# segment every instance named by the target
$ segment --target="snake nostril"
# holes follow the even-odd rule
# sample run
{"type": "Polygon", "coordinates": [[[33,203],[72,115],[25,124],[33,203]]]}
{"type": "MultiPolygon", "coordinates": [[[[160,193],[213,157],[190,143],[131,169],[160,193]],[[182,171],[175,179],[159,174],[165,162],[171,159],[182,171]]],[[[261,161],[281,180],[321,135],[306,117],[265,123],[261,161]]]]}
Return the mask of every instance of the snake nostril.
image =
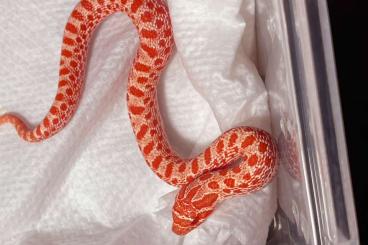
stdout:
{"type": "Polygon", "coordinates": [[[199,217],[197,216],[191,223],[191,225],[196,225],[199,221],[199,217]]]}

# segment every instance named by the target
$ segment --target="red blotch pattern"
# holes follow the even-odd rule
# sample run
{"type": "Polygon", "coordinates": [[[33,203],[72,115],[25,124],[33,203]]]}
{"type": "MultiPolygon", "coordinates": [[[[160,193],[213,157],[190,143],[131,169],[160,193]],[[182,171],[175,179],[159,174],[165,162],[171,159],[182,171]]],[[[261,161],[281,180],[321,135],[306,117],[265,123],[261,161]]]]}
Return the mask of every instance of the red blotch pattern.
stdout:
{"type": "Polygon", "coordinates": [[[144,107],[140,106],[132,106],[128,109],[130,109],[131,113],[135,115],[139,115],[143,113],[145,109],[144,107]]]}
{"type": "Polygon", "coordinates": [[[66,28],[66,30],[74,34],[78,33],[78,30],[75,25],[71,23],[67,23],[66,28]]]}
{"type": "Polygon", "coordinates": [[[266,152],[267,148],[267,144],[266,144],[262,142],[261,142],[258,147],[258,150],[262,153],[266,152]]]}
{"type": "Polygon", "coordinates": [[[219,189],[220,187],[218,183],[219,182],[213,181],[208,183],[208,187],[211,189],[219,189]]]}
{"type": "Polygon", "coordinates": [[[81,2],[80,2],[83,8],[90,12],[93,11],[93,6],[91,2],[87,0],[81,0],[81,2]]]}
{"type": "Polygon", "coordinates": [[[219,196],[217,195],[219,194],[212,193],[210,194],[204,195],[203,198],[197,201],[194,201],[193,204],[197,209],[201,209],[205,208],[210,207],[216,202],[219,196]]]}
{"type": "Polygon", "coordinates": [[[186,195],[186,199],[190,200],[191,201],[195,196],[201,188],[201,186],[196,186],[189,190],[188,194],[186,195]]]}
{"type": "Polygon", "coordinates": [[[224,180],[225,185],[227,185],[229,187],[234,187],[235,183],[235,180],[233,178],[229,178],[224,180]]]}
{"type": "Polygon", "coordinates": [[[145,77],[138,77],[137,80],[138,83],[142,84],[147,83],[148,79],[145,77]]]}
{"type": "Polygon", "coordinates": [[[156,57],[158,54],[158,53],[156,49],[148,46],[149,45],[142,44],[141,47],[144,51],[146,51],[148,55],[152,58],[156,57]]]}
{"type": "Polygon", "coordinates": [[[198,162],[196,159],[194,161],[193,159],[192,166],[192,172],[193,174],[197,174],[199,169],[198,162]]]}
{"type": "Polygon", "coordinates": [[[131,7],[131,11],[134,13],[138,11],[136,10],[140,9],[138,8],[141,7],[144,1],[142,0],[134,0],[131,7]]]}
{"type": "Polygon", "coordinates": [[[59,75],[60,73],[60,76],[66,75],[70,73],[70,70],[67,68],[63,68],[61,69],[59,75]]]}
{"type": "Polygon", "coordinates": [[[130,94],[131,94],[137,97],[143,97],[145,94],[143,91],[134,86],[131,86],[129,89],[130,94]]]}
{"type": "Polygon", "coordinates": [[[242,148],[245,148],[253,144],[255,141],[256,140],[254,136],[250,135],[252,136],[249,136],[244,140],[242,144],[242,148]]]}
{"type": "Polygon", "coordinates": [[[211,162],[211,150],[212,149],[208,148],[205,150],[204,157],[206,165],[209,165],[211,162]]]}
{"type": "Polygon", "coordinates": [[[142,125],[138,133],[137,134],[137,138],[138,140],[142,140],[143,138],[146,134],[149,128],[148,126],[144,124],[145,125],[142,125]]]}
{"type": "Polygon", "coordinates": [[[154,144],[155,143],[151,141],[150,143],[149,143],[145,146],[143,151],[145,155],[146,155],[150,154],[153,149],[154,144]]]}
{"type": "Polygon", "coordinates": [[[150,71],[150,67],[141,63],[136,62],[138,63],[135,64],[135,68],[137,71],[148,72],[150,71]]]}
{"type": "Polygon", "coordinates": [[[70,46],[74,46],[75,45],[75,41],[73,39],[66,37],[63,38],[63,43],[70,46]]]}
{"type": "Polygon", "coordinates": [[[141,36],[145,38],[152,39],[158,38],[157,37],[158,35],[156,31],[154,30],[150,30],[144,29],[142,30],[141,31],[141,36]]]}
{"type": "Polygon", "coordinates": [[[146,12],[145,11],[143,15],[142,13],[141,20],[144,22],[151,22],[153,18],[153,16],[151,12],[147,11],[146,12]]]}
{"type": "Polygon", "coordinates": [[[237,139],[238,139],[238,135],[234,133],[232,134],[231,134],[228,146],[231,147],[235,144],[237,139]]]}
{"type": "Polygon", "coordinates": [[[55,99],[58,101],[63,101],[64,99],[64,94],[60,93],[56,95],[55,99]]]}
{"type": "Polygon", "coordinates": [[[258,159],[257,155],[251,155],[248,160],[248,164],[251,166],[255,166],[253,165],[257,164],[258,159]]]}
{"type": "Polygon", "coordinates": [[[233,168],[232,171],[237,174],[238,173],[242,172],[241,171],[241,168],[238,166],[237,166],[233,168]]]}
{"type": "Polygon", "coordinates": [[[178,170],[181,174],[182,173],[186,170],[186,163],[182,163],[179,168],[178,170]]]}
{"type": "Polygon", "coordinates": [[[216,148],[217,153],[221,153],[223,150],[224,146],[224,142],[221,140],[217,143],[216,148]]]}
{"type": "Polygon", "coordinates": [[[162,156],[157,156],[153,162],[152,164],[152,168],[155,170],[157,170],[159,167],[163,159],[162,156]]]}
{"type": "Polygon", "coordinates": [[[173,163],[169,163],[166,168],[165,173],[165,177],[168,178],[172,175],[173,169],[173,163]]]}

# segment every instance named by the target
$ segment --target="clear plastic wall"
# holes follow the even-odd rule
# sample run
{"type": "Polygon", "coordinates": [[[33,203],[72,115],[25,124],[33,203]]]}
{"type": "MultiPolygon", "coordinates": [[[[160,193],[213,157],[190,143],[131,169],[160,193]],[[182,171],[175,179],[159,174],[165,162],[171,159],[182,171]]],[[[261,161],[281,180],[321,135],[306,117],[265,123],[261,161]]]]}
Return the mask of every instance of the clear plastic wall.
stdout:
{"type": "Polygon", "coordinates": [[[257,0],[257,30],[259,69],[265,80],[269,92],[273,131],[274,135],[277,139],[281,155],[281,163],[278,178],[279,209],[270,228],[268,244],[359,244],[357,228],[343,128],[332,47],[326,0],[302,0],[298,1],[288,0],[257,0]]]}

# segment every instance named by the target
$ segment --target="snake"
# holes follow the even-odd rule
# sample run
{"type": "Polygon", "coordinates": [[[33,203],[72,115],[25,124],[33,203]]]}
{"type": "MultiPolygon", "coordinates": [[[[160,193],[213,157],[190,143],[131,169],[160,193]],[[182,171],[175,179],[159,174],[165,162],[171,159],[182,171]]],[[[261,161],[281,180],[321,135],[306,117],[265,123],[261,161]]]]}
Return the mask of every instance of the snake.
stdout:
{"type": "Polygon", "coordinates": [[[126,97],[129,117],[138,146],[147,164],[159,178],[169,184],[179,188],[172,210],[172,231],[178,235],[186,235],[205,221],[213,212],[218,204],[229,197],[244,195],[259,190],[268,184],[275,175],[278,163],[278,153],[276,145],[272,137],[268,132],[254,127],[242,126],[228,130],[216,139],[202,152],[191,158],[183,158],[174,151],[170,145],[163,125],[157,98],[157,86],[162,72],[167,65],[175,44],[173,32],[168,6],[164,0],[80,0],[72,11],[65,26],[61,49],[61,54],[57,92],[54,100],[44,119],[37,126],[29,127],[26,122],[14,113],[5,113],[0,116],[0,125],[9,123],[14,126],[20,138],[29,142],[39,142],[49,138],[64,128],[74,115],[79,103],[84,85],[86,65],[89,44],[94,29],[109,16],[118,12],[123,12],[129,17],[137,30],[139,38],[139,46],[129,71],[126,97]]]}

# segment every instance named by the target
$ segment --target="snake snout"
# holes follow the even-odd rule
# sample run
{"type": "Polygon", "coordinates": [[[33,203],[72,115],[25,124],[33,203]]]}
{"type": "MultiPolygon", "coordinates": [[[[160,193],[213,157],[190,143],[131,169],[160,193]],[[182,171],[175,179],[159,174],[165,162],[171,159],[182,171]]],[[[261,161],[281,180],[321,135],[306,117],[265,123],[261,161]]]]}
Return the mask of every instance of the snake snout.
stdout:
{"type": "Polygon", "coordinates": [[[184,198],[184,200],[177,200],[174,205],[172,214],[173,216],[173,222],[172,229],[176,234],[181,235],[185,235],[203,223],[206,219],[213,211],[214,208],[212,207],[205,210],[199,210],[195,207],[194,207],[192,203],[186,202],[184,198]]]}
{"type": "Polygon", "coordinates": [[[200,221],[199,213],[197,209],[190,203],[189,203],[184,200],[177,200],[174,205],[172,214],[173,220],[173,224],[172,229],[176,234],[180,235],[184,235],[186,234],[198,226],[200,221]]]}

